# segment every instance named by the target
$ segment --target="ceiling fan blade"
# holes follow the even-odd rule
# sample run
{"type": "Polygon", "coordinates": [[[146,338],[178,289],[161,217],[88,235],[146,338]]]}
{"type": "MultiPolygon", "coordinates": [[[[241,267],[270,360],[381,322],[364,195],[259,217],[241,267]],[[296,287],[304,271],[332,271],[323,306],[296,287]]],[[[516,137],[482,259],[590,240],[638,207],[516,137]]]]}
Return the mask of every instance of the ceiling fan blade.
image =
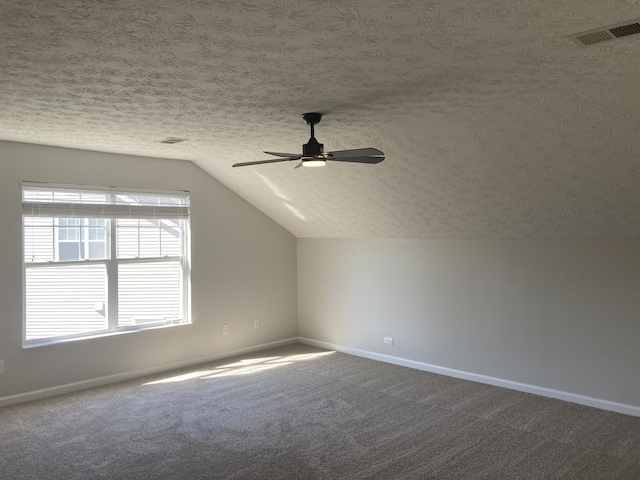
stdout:
{"type": "Polygon", "coordinates": [[[295,157],[299,158],[300,156],[299,154],[285,153],[273,152],[265,151],[264,153],[275,156],[282,157],[295,157]]]}
{"type": "Polygon", "coordinates": [[[258,161],[244,162],[233,164],[232,167],[238,167],[255,165],[273,163],[292,161],[295,161],[300,160],[301,156],[297,156],[294,158],[282,158],[266,160],[258,161]]]}
{"type": "Polygon", "coordinates": [[[328,161],[349,162],[356,163],[376,164],[384,160],[385,156],[383,152],[374,148],[364,148],[362,149],[342,150],[340,151],[328,152],[327,162],[328,161]]]}

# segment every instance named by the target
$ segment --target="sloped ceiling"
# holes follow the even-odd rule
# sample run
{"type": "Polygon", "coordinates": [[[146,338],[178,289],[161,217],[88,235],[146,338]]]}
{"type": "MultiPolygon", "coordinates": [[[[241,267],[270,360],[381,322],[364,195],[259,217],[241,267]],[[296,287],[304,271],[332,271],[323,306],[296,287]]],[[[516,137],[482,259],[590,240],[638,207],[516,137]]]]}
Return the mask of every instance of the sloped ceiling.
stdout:
{"type": "Polygon", "coordinates": [[[639,5],[635,1],[373,0],[179,1],[3,0],[0,5],[0,139],[6,140],[193,161],[299,237],[512,238],[558,238],[640,237],[640,130],[640,35],[582,48],[566,38],[571,34],[640,17],[639,5]],[[388,158],[378,165],[333,164],[321,169],[293,169],[293,162],[231,169],[233,162],[266,159],[262,149],[298,153],[310,134],[300,115],[311,110],[325,113],[315,135],[327,150],[374,147],[384,151],[388,158]],[[157,142],[172,135],[189,141],[169,146],[157,142]]]}

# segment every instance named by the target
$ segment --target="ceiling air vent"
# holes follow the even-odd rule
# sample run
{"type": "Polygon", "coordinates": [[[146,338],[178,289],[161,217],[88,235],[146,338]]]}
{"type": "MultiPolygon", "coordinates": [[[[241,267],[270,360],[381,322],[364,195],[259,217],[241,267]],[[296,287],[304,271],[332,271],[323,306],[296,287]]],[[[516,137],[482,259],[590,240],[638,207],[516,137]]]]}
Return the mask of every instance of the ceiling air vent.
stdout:
{"type": "Polygon", "coordinates": [[[640,33],[640,20],[634,20],[626,22],[583,32],[568,36],[580,45],[585,46],[612,40],[623,37],[640,33]]]}
{"type": "Polygon", "coordinates": [[[617,27],[611,28],[610,31],[617,38],[621,37],[640,33],[640,23],[636,22],[635,23],[624,25],[617,27]]]}
{"type": "Polygon", "coordinates": [[[174,144],[186,141],[186,139],[182,138],[173,137],[169,137],[165,139],[159,141],[159,143],[168,144],[174,144]]]}

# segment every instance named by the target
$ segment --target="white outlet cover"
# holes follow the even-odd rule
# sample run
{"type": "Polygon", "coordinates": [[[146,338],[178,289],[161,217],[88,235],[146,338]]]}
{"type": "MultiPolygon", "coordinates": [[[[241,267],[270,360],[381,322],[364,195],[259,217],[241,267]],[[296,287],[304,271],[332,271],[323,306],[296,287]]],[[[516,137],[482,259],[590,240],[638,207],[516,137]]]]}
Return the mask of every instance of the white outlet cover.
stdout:
{"type": "Polygon", "coordinates": [[[228,335],[228,324],[223,324],[223,335],[228,335]]]}

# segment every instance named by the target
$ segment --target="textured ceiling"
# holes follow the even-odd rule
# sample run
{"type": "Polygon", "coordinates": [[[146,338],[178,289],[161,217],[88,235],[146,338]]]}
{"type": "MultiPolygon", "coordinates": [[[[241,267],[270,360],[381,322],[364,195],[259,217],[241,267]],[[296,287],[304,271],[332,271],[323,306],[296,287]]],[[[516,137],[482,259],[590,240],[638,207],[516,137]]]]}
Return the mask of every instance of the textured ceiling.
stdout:
{"type": "Polygon", "coordinates": [[[640,74],[640,35],[586,47],[576,46],[566,35],[640,17],[638,1],[531,0],[509,1],[335,0],[251,1],[159,0],[149,1],[1,0],[0,11],[0,139],[111,152],[191,160],[300,237],[513,238],[551,238],[640,237],[640,74]],[[328,150],[373,147],[383,150],[388,158],[378,165],[333,164],[321,169],[294,169],[292,162],[231,169],[233,162],[267,159],[262,150],[299,152],[310,134],[300,115],[310,110],[326,113],[315,134],[328,150]],[[186,142],[167,146],[157,141],[171,136],[187,138],[186,142]]]}

